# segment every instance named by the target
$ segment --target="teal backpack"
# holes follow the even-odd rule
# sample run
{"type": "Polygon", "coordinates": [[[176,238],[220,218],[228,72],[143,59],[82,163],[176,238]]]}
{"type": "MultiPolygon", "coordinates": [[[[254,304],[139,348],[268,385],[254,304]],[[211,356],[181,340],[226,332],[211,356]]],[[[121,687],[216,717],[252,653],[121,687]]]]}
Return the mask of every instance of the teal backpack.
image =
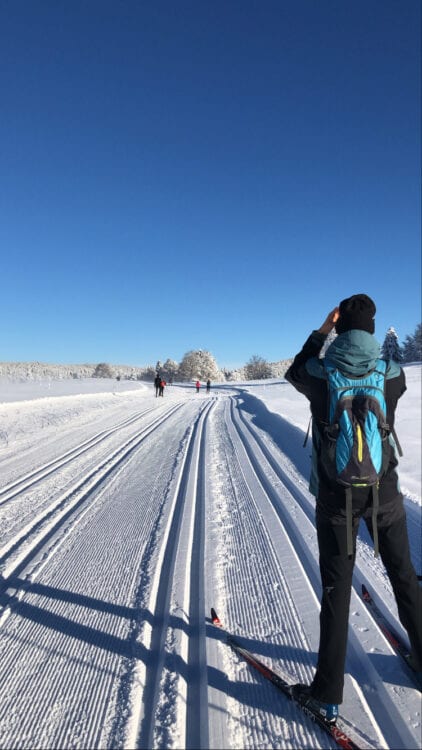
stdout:
{"type": "Polygon", "coordinates": [[[378,539],[376,521],[378,506],[378,487],[380,479],[387,467],[390,453],[389,440],[390,429],[386,419],[385,387],[387,362],[378,358],[374,369],[362,376],[349,376],[324,362],[324,367],[328,385],[328,413],[323,435],[321,459],[328,477],[342,484],[346,489],[347,543],[348,555],[353,554],[352,531],[352,488],[357,487],[372,487],[373,501],[373,527],[375,554],[378,555],[378,539]]]}

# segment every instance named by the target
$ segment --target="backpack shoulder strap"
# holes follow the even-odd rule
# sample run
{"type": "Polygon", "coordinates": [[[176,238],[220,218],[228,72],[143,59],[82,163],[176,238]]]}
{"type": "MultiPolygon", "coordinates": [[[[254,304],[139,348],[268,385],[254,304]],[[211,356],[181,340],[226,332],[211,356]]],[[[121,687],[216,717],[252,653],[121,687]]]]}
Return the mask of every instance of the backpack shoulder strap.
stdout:
{"type": "Polygon", "coordinates": [[[330,377],[331,376],[335,374],[338,370],[338,368],[333,365],[328,364],[325,358],[323,358],[322,361],[322,366],[323,374],[324,378],[328,381],[330,377]]]}
{"type": "MultiPolygon", "coordinates": [[[[395,371],[400,367],[392,360],[387,361],[382,359],[377,360],[376,370],[384,375],[384,396],[386,399],[386,382],[388,377],[387,372],[392,369],[395,371]],[[393,364],[393,368],[391,368],[391,364],[393,364]]],[[[397,434],[394,427],[391,430],[391,431],[397,450],[399,456],[402,457],[403,453],[397,434]]]]}

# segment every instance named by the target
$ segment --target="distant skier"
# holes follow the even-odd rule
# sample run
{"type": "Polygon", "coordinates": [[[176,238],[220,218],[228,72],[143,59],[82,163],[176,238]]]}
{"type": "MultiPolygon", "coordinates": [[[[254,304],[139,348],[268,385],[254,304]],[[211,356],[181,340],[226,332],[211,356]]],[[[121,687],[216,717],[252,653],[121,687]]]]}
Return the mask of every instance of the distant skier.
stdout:
{"type": "Polygon", "coordinates": [[[166,381],[163,379],[160,380],[159,391],[159,396],[162,396],[163,398],[164,393],[164,389],[166,385],[166,381]]]}
{"type": "Polygon", "coordinates": [[[161,381],[161,378],[158,372],[157,371],[154,381],[155,390],[155,394],[156,398],[159,394],[161,381]]]}
{"type": "Polygon", "coordinates": [[[211,382],[209,379],[207,380],[206,389],[207,393],[210,393],[211,386],[211,382]]]}
{"type": "Polygon", "coordinates": [[[196,381],[196,392],[199,393],[201,385],[201,384],[198,379],[198,381],[196,381]]]}
{"type": "Polygon", "coordinates": [[[320,328],[312,332],[285,375],[286,379],[309,400],[313,422],[313,458],[311,471],[310,490],[316,497],[316,522],[322,590],[319,651],[316,671],[311,686],[299,684],[293,688],[293,694],[304,705],[335,724],[338,711],[338,704],[342,702],[352,580],[359,522],[363,517],[375,545],[378,538],[379,551],[392,585],[398,608],[399,617],[409,636],[412,665],[416,672],[422,672],[422,591],[411,560],[403,499],[398,482],[394,418],[397,402],[406,389],[404,373],[397,363],[380,359],[380,348],[374,337],[376,306],[367,295],[358,294],[344,300],[330,312],[320,328]],[[382,440],[384,461],[378,474],[378,482],[360,483],[359,471],[371,472],[361,421],[367,413],[360,403],[374,401],[378,390],[385,399],[386,415],[379,414],[376,428],[384,436],[382,440]],[[358,394],[344,400],[343,411],[335,410],[335,423],[327,420],[328,399],[339,398],[338,392],[347,389],[335,387],[332,379],[337,378],[350,384],[349,391],[375,376],[385,373],[383,389],[372,388],[375,395],[358,394]],[[343,482],[344,468],[337,477],[332,477],[332,467],[336,459],[331,457],[336,448],[336,436],[341,435],[342,460],[344,455],[344,438],[345,434],[356,437],[358,448],[350,460],[357,482],[343,482]],[[324,360],[318,357],[327,337],[334,327],[338,335],[328,348],[324,360]]]}

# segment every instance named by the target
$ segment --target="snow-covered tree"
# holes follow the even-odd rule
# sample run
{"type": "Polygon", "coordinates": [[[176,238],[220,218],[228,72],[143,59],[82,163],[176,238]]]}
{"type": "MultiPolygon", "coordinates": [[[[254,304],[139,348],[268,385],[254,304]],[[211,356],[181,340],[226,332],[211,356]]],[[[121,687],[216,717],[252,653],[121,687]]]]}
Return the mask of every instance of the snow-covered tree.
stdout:
{"type": "Polygon", "coordinates": [[[151,365],[148,366],[142,371],[137,375],[137,380],[142,380],[153,381],[156,375],[156,369],[151,365]]]}
{"type": "Polygon", "coordinates": [[[422,361],[422,325],[420,322],[416,327],[414,335],[407,335],[403,343],[403,360],[406,362],[418,362],[422,361]]]}
{"type": "Polygon", "coordinates": [[[384,359],[388,360],[392,360],[398,362],[402,361],[403,357],[397,334],[393,326],[388,329],[388,330],[381,349],[381,355],[384,359]]]}
{"type": "Polygon", "coordinates": [[[168,358],[164,363],[162,368],[163,374],[168,381],[174,379],[177,375],[179,369],[179,365],[176,361],[168,358]]]}
{"type": "Polygon", "coordinates": [[[222,373],[226,381],[235,381],[239,382],[246,379],[245,372],[243,367],[233,369],[225,368],[222,369],[222,373]]]}
{"type": "Polygon", "coordinates": [[[267,379],[272,377],[272,372],[271,367],[267,360],[262,357],[258,355],[253,355],[245,365],[245,372],[247,380],[256,380],[267,379]]]}
{"type": "Polygon", "coordinates": [[[109,364],[105,363],[99,363],[95,368],[93,375],[93,377],[98,378],[113,378],[114,374],[109,364]]]}
{"type": "Polygon", "coordinates": [[[292,358],[288,359],[282,360],[276,362],[270,363],[271,373],[271,377],[276,378],[284,378],[285,374],[287,370],[293,362],[292,358]]]}
{"type": "Polygon", "coordinates": [[[186,353],[183,358],[179,366],[178,373],[178,378],[183,381],[195,379],[203,380],[220,381],[222,378],[217,364],[211,353],[205,350],[194,350],[186,353]]]}

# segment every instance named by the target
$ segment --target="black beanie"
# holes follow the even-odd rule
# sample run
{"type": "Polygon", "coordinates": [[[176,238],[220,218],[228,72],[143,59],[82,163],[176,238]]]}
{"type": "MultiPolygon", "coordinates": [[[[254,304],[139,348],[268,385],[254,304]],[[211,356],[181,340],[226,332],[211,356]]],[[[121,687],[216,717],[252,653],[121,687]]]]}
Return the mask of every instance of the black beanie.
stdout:
{"type": "Polygon", "coordinates": [[[374,318],[376,311],[376,307],[371,298],[364,294],[356,294],[342,301],[339,306],[339,318],[335,326],[336,334],[340,334],[353,329],[363,330],[371,334],[375,332],[375,323],[374,318]]]}

